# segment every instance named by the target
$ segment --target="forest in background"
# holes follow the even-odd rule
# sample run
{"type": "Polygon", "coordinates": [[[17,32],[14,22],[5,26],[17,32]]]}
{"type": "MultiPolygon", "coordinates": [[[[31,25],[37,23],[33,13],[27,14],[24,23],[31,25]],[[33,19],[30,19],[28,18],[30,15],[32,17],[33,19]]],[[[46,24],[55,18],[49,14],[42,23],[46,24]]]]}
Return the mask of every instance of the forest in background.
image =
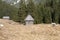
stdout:
{"type": "Polygon", "coordinates": [[[25,0],[21,0],[19,4],[20,5],[19,8],[17,8],[6,3],[1,1],[1,0],[0,1],[0,18],[2,18],[4,16],[10,16],[11,20],[13,20],[17,22],[24,23],[24,20],[28,14],[33,15],[31,16],[35,19],[34,23],[36,24],[45,23],[52,23],[52,22],[56,23],[60,23],[60,0],[49,0],[41,1],[37,4],[35,4],[32,0],[28,0],[26,5],[25,0]]]}

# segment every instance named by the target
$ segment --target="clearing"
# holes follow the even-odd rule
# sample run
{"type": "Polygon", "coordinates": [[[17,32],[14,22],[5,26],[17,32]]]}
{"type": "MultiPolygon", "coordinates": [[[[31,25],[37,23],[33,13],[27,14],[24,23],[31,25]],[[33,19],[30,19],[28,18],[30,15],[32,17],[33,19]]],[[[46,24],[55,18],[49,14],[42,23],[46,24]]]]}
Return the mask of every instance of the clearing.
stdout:
{"type": "Polygon", "coordinates": [[[8,20],[0,19],[0,24],[3,24],[4,26],[0,28],[0,40],[60,40],[60,25],[58,23],[56,27],[52,27],[52,25],[50,24],[42,24],[28,25],[23,25],[15,22],[11,20],[8,20]]]}

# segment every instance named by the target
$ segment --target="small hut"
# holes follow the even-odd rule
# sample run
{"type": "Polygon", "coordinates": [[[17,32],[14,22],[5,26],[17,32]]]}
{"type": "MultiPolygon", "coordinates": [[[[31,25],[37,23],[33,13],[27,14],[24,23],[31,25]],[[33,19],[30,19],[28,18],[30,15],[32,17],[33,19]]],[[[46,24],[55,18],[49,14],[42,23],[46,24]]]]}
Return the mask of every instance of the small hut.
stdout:
{"type": "Polygon", "coordinates": [[[29,14],[28,15],[25,19],[26,20],[24,20],[26,25],[34,24],[34,20],[32,16],[29,14]]]}
{"type": "Polygon", "coordinates": [[[11,18],[8,16],[3,16],[3,19],[5,19],[9,20],[11,18]]]}

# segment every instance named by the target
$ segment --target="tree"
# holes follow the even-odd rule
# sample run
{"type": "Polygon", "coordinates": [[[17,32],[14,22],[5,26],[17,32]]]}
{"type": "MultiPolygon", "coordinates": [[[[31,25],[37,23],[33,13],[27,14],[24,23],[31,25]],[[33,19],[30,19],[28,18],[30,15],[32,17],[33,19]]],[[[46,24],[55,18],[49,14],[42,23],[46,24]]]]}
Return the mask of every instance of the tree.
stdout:
{"type": "Polygon", "coordinates": [[[27,9],[27,13],[31,15],[32,15],[32,16],[34,19],[35,20],[34,23],[37,23],[37,16],[38,18],[37,12],[37,8],[34,3],[33,0],[28,0],[27,9]]]}
{"type": "Polygon", "coordinates": [[[2,6],[3,8],[2,4],[2,0],[0,0],[0,19],[3,15],[2,10],[3,9],[2,6]]]}
{"type": "Polygon", "coordinates": [[[17,14],[17,10],[18,10],[16,7],[12,6],[11,5],[4,2],[0,0],[0,18],[2,18],[4,16],[10,16],[10,20],[11,18],[13,21],[13,18],[14,20],[13,15],[17,16],[14,14],[17,14]]]}
{"type": "Polygon", "coordinates": [[[18,13],[18,20],[20,23],[24,23],[24,20],[27,13],[26,9],[26,5],[24,0],[20,0],[20,5],[18,13]]]}
{"type": "Polygon", "coordinates": [[[43,4],[42,6],[40,2],[38,6],[37,4],[37,11],[36,9],[37,13],[36,12],[37,16],[35,15],[37,19],[36,18],[37,23],[43,23],[43,17],[44,13],[43,12],[44,8],[43,4]]]}
{"type": "Polygon", "coordinates": [[[57,7],[58,3],[57,5],[58,1],[59,0],[48,0],[50,1],[46,0],[46,7],[50,7],[51,11],[50,10],[51,14],[52,22],[58,23],[59,19],[58,21],[59,15],[59,13],[57,11],[58,5],[57,7]]]}
{"type": "Polygon", "coordinates": [[[59,8],[60,4],[60,0],[59,0],[55,2],[55,7],[54,5],[55,11],[55,23],[60,23],[60,6],[59,8]]]}
{"type": "Polygon", "coordinates": [[[50,7],[46,7],[45,4],[42,4],[40,2],[37,8],[38,10],[37,9],[38,15],[38,21],[39,19],[38,23],[51,23],[52,19],[51,18],[51,14],[50,9],[51,11],[50,7]]]}
{"type": "Polygon", "coordinates": [[[44,14],[45,18],[45,23],[51,23],[52,21],[50,9],[48,6],[46,9],[45,7],[45,14],[44,12],[45,16],[44,14]]]}

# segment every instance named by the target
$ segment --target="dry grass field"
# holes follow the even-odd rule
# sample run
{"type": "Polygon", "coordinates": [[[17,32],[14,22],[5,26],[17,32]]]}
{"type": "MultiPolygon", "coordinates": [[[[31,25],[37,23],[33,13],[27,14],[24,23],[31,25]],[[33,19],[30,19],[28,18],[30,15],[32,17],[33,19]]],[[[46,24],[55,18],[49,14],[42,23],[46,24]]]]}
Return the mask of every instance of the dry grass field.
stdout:
{"type": "Polygon", "coordinates": [[[11,20],[8,20],[0,19],[0,23],[4,25],[4,26],[0,28],[0,40],[60,40],[60,25],[58,23],[57,26],[53,27],[52,26],[51,24],[41,24],[29,25],[25,25],[19,24],[11,20]]]}

